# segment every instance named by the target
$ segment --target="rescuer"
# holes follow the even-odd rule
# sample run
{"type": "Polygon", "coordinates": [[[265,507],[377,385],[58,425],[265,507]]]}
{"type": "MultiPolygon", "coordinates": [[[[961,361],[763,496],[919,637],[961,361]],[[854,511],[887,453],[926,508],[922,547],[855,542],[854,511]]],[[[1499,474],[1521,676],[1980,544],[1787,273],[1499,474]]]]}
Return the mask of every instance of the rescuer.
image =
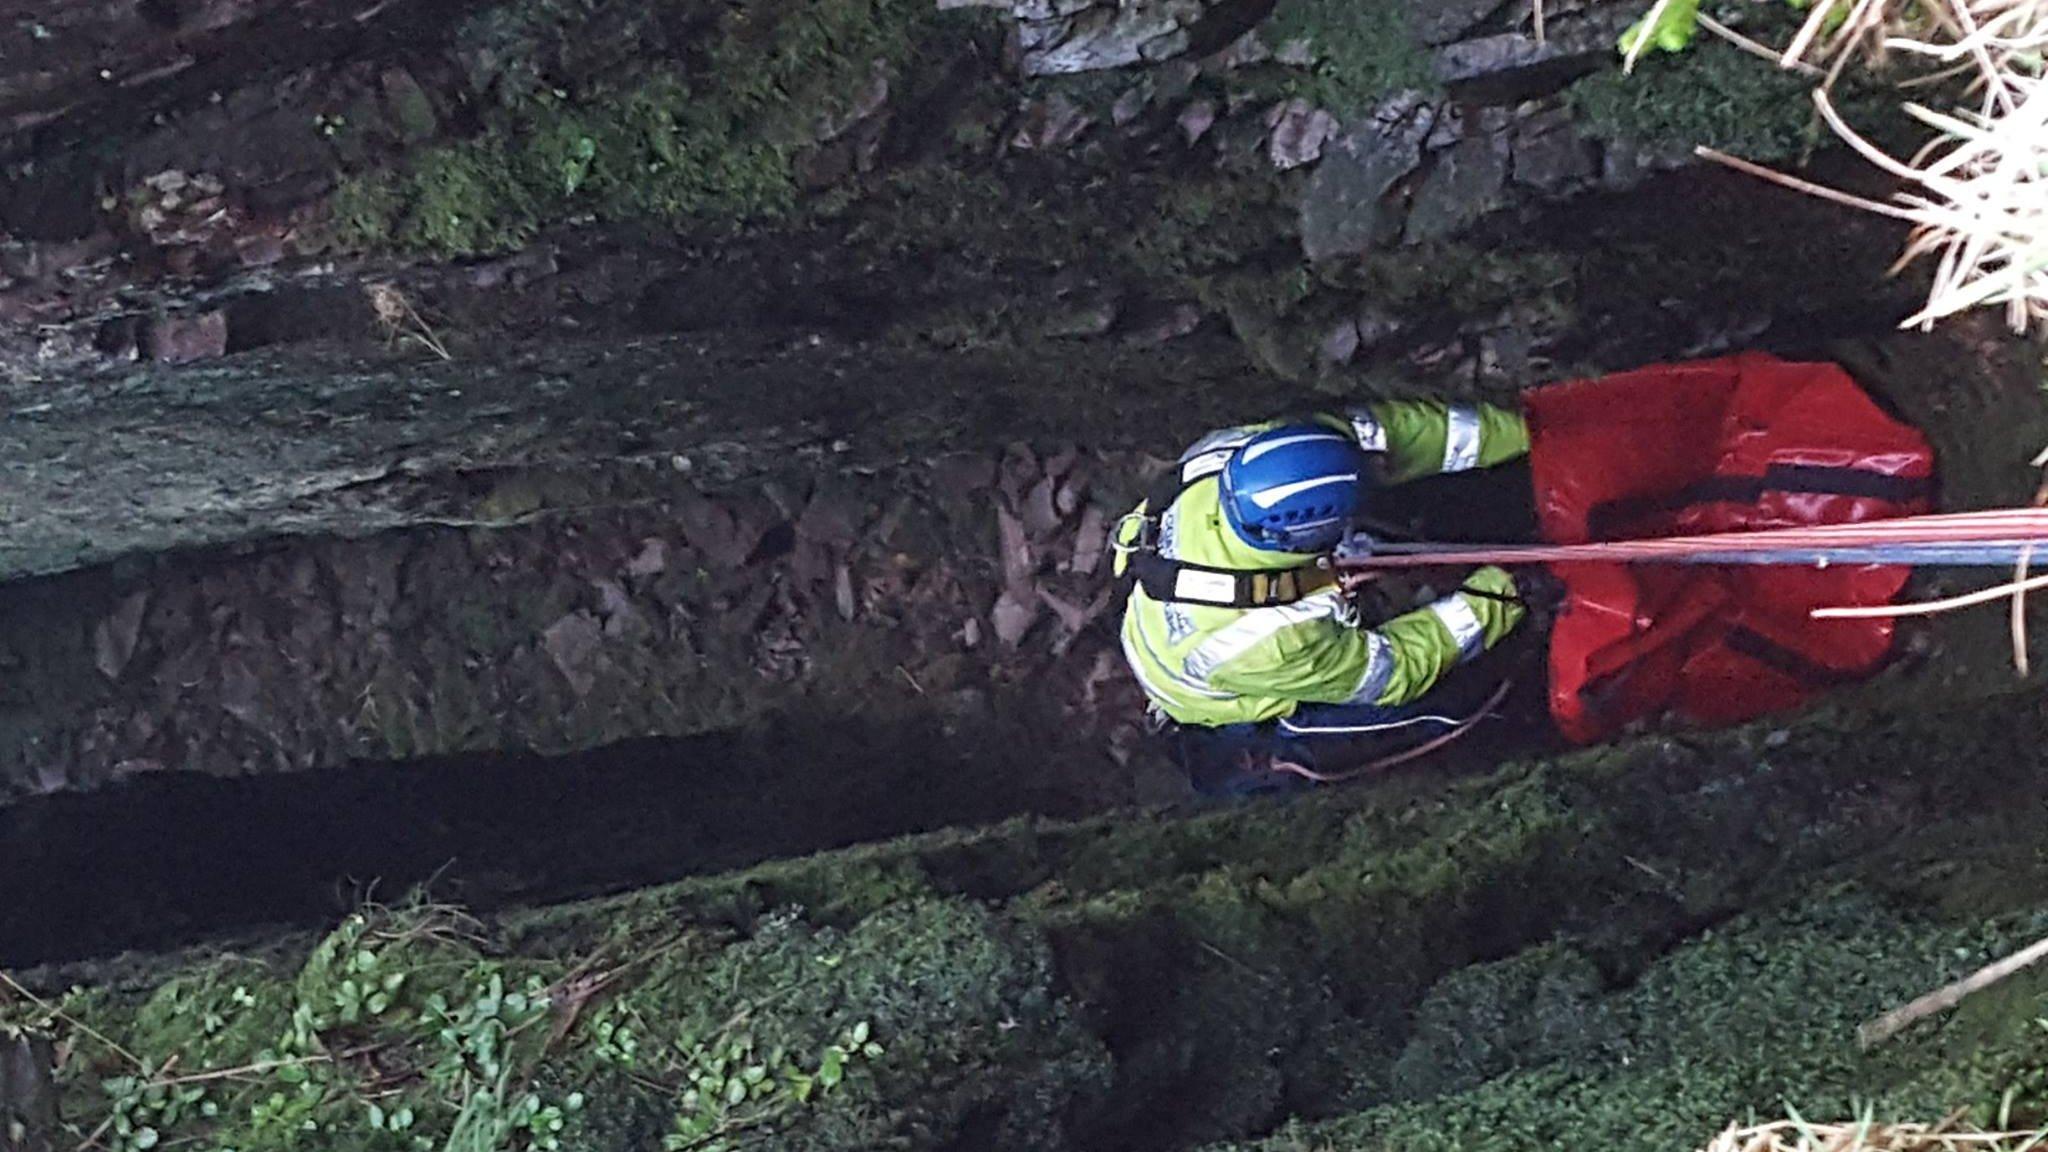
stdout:
{"type": "Polygon", "coordinates": [[[1366,623],[1328,560],[1383,488],[1431,475],[1490,467],[1526,454],[1530,437],[1520,414],[1496,406],[1384,400],[1337,413],[1218,430],[1196,442],[1116,530],[1117,572],[1132,580],[1120,636],[1126,657],[1157,715],[1200,743],[1229,753],[1227,767],[1187,765],[1203,791],[1254,792],[1285,782],[1248,750],[1277,749],[1282,764],[1312,759],[1321,739],[1396,732],[1419,735],[1453,720],[1425,714],[1419,704],[1448,670],[1500,643],[1526,615],[1512,577],[1496,566],[1471,571],[1459,589],[1427,606],[1380,623],[1366,623]]]}

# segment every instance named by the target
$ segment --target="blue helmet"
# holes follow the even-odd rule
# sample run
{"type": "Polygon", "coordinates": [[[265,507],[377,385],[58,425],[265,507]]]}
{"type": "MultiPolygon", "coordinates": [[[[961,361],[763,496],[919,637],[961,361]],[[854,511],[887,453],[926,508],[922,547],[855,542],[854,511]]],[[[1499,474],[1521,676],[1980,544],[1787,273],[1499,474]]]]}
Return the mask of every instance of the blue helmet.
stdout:
{"type": "Polygon", "coordinates": [[[1345,536],[1349,520],[1359,511],[1368,486],[1369,457],[1352,436],[1327,425],[1312,422],[1285,424],[1257,434],[1231,456],[1221,472],[1221,502],[1226,521],[1239,537],[1256,549],[1297,553],[1316,553],[1334,548],[1345,536]]]}

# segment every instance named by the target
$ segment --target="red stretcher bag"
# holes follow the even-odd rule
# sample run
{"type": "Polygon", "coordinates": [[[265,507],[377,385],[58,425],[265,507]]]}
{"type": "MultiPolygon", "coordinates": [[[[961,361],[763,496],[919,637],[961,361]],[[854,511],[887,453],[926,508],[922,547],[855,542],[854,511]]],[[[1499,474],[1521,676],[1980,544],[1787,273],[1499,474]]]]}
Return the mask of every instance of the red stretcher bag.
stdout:
{"type": "MultiPolygon", "coordinates": [[[[1753,352],[1712,361],[1660,366],[1535,390],[1525,397],[1532,437],[1531,462],[1540,528],[1546,542],[1569,543],[1853,522],[1925,512],[1931,506],[1934,454],[1922,434],[1887,414],[1836,364],[1790,362],[1753,352]]],[[[1883,604],[1898,595],[1910,569],[1883,565],[1792,566],[1571,563],[1555,566],[1567,593],[1550,642],[1551,707],[1562,732],[1580,743],[1609,737],[1634,720],[1670,713],[1706,725],[1730,724],[1803,703],[1827,687],[1874,672],[1891,652],[1891,620],[1812,620],[1814,606],[1883,604]]]]}

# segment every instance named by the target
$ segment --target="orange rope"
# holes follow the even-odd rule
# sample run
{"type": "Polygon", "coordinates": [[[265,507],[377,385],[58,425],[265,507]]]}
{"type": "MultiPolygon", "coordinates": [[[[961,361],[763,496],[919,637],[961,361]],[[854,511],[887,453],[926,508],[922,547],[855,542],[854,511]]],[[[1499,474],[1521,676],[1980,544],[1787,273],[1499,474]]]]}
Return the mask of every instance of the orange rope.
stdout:
{"type": "Polygon", "coordinates": [[[1276,760],[1273,765],[1274,770],[1294,774],[1318,783],[1339,783],[1408,763],[1438,750],[1459,739],[1490,714],[1505,698],[1514,683],[1510,680],[1502,683],[1481,707],[1450,730],[1414,748],[1377,759],[1359,767],[1340,773],[1322,773],[1293,762],[1276,760]]]}

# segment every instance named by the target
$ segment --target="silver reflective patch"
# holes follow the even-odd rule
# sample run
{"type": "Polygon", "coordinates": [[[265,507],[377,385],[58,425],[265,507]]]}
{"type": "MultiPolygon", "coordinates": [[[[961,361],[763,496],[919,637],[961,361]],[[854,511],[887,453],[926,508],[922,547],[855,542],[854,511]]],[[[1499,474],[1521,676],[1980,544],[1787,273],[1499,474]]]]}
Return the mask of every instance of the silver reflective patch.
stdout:
{"type": "Polygon", "coordinates": [[[1474,608],[1461,596],[1455,594],[1433,603],[1429,609],[1450,632],[1459,649],[1461,658],[1469,659],[1484,649],[1484,626],[1474,608]]]}
{"type": "Polygon", "coordinates": [[[1368,648],[1367,659],[1358,685],[1346,702],[1350,704],[1376,704],[1385,692],[1394,672],[1394,660],[1389,643],[1380,634],[1367,632],[1366,637],[1368,648]]]}
{"type": "Polygon", "coordinates": [[[1343,599],[1332,590],[1311,595],[1292,604],[1245,610],[1235,621],[1216,631],[1190,653],[1183,664],[1183,671],[1191,678],[1206,684],[1218,667],[1242,656],[1284,628],[1336,616],[1343,599]]]}
{"type": "Polygon", "coordinates": [[[1477,409],[1469,405],[1454,405],[1449,408],[1446,441],[1442,470],[1447,473],[1469,470],[1478,466],[1481,452],[1481,421],[1477,409]]]}
{"type": "Polygon", "coordinates": [[[1185,463],[1203,454],[1221,450],[1226,457],[1229,452],[1249,441],[1258,432],[1251,426],[1245,425],[1216,430],[1205,435],[1183,453],[1179,460],[1185,463]]]}
{"type": "Polygon", "coordinates": [[[1387,435],[1384,427],[1367,407],[1358,407],[1347,410],[1346,414],[1354,435],[1362,449],[1369,452],[1385,452],[1387,447],[1387,435]]]}

